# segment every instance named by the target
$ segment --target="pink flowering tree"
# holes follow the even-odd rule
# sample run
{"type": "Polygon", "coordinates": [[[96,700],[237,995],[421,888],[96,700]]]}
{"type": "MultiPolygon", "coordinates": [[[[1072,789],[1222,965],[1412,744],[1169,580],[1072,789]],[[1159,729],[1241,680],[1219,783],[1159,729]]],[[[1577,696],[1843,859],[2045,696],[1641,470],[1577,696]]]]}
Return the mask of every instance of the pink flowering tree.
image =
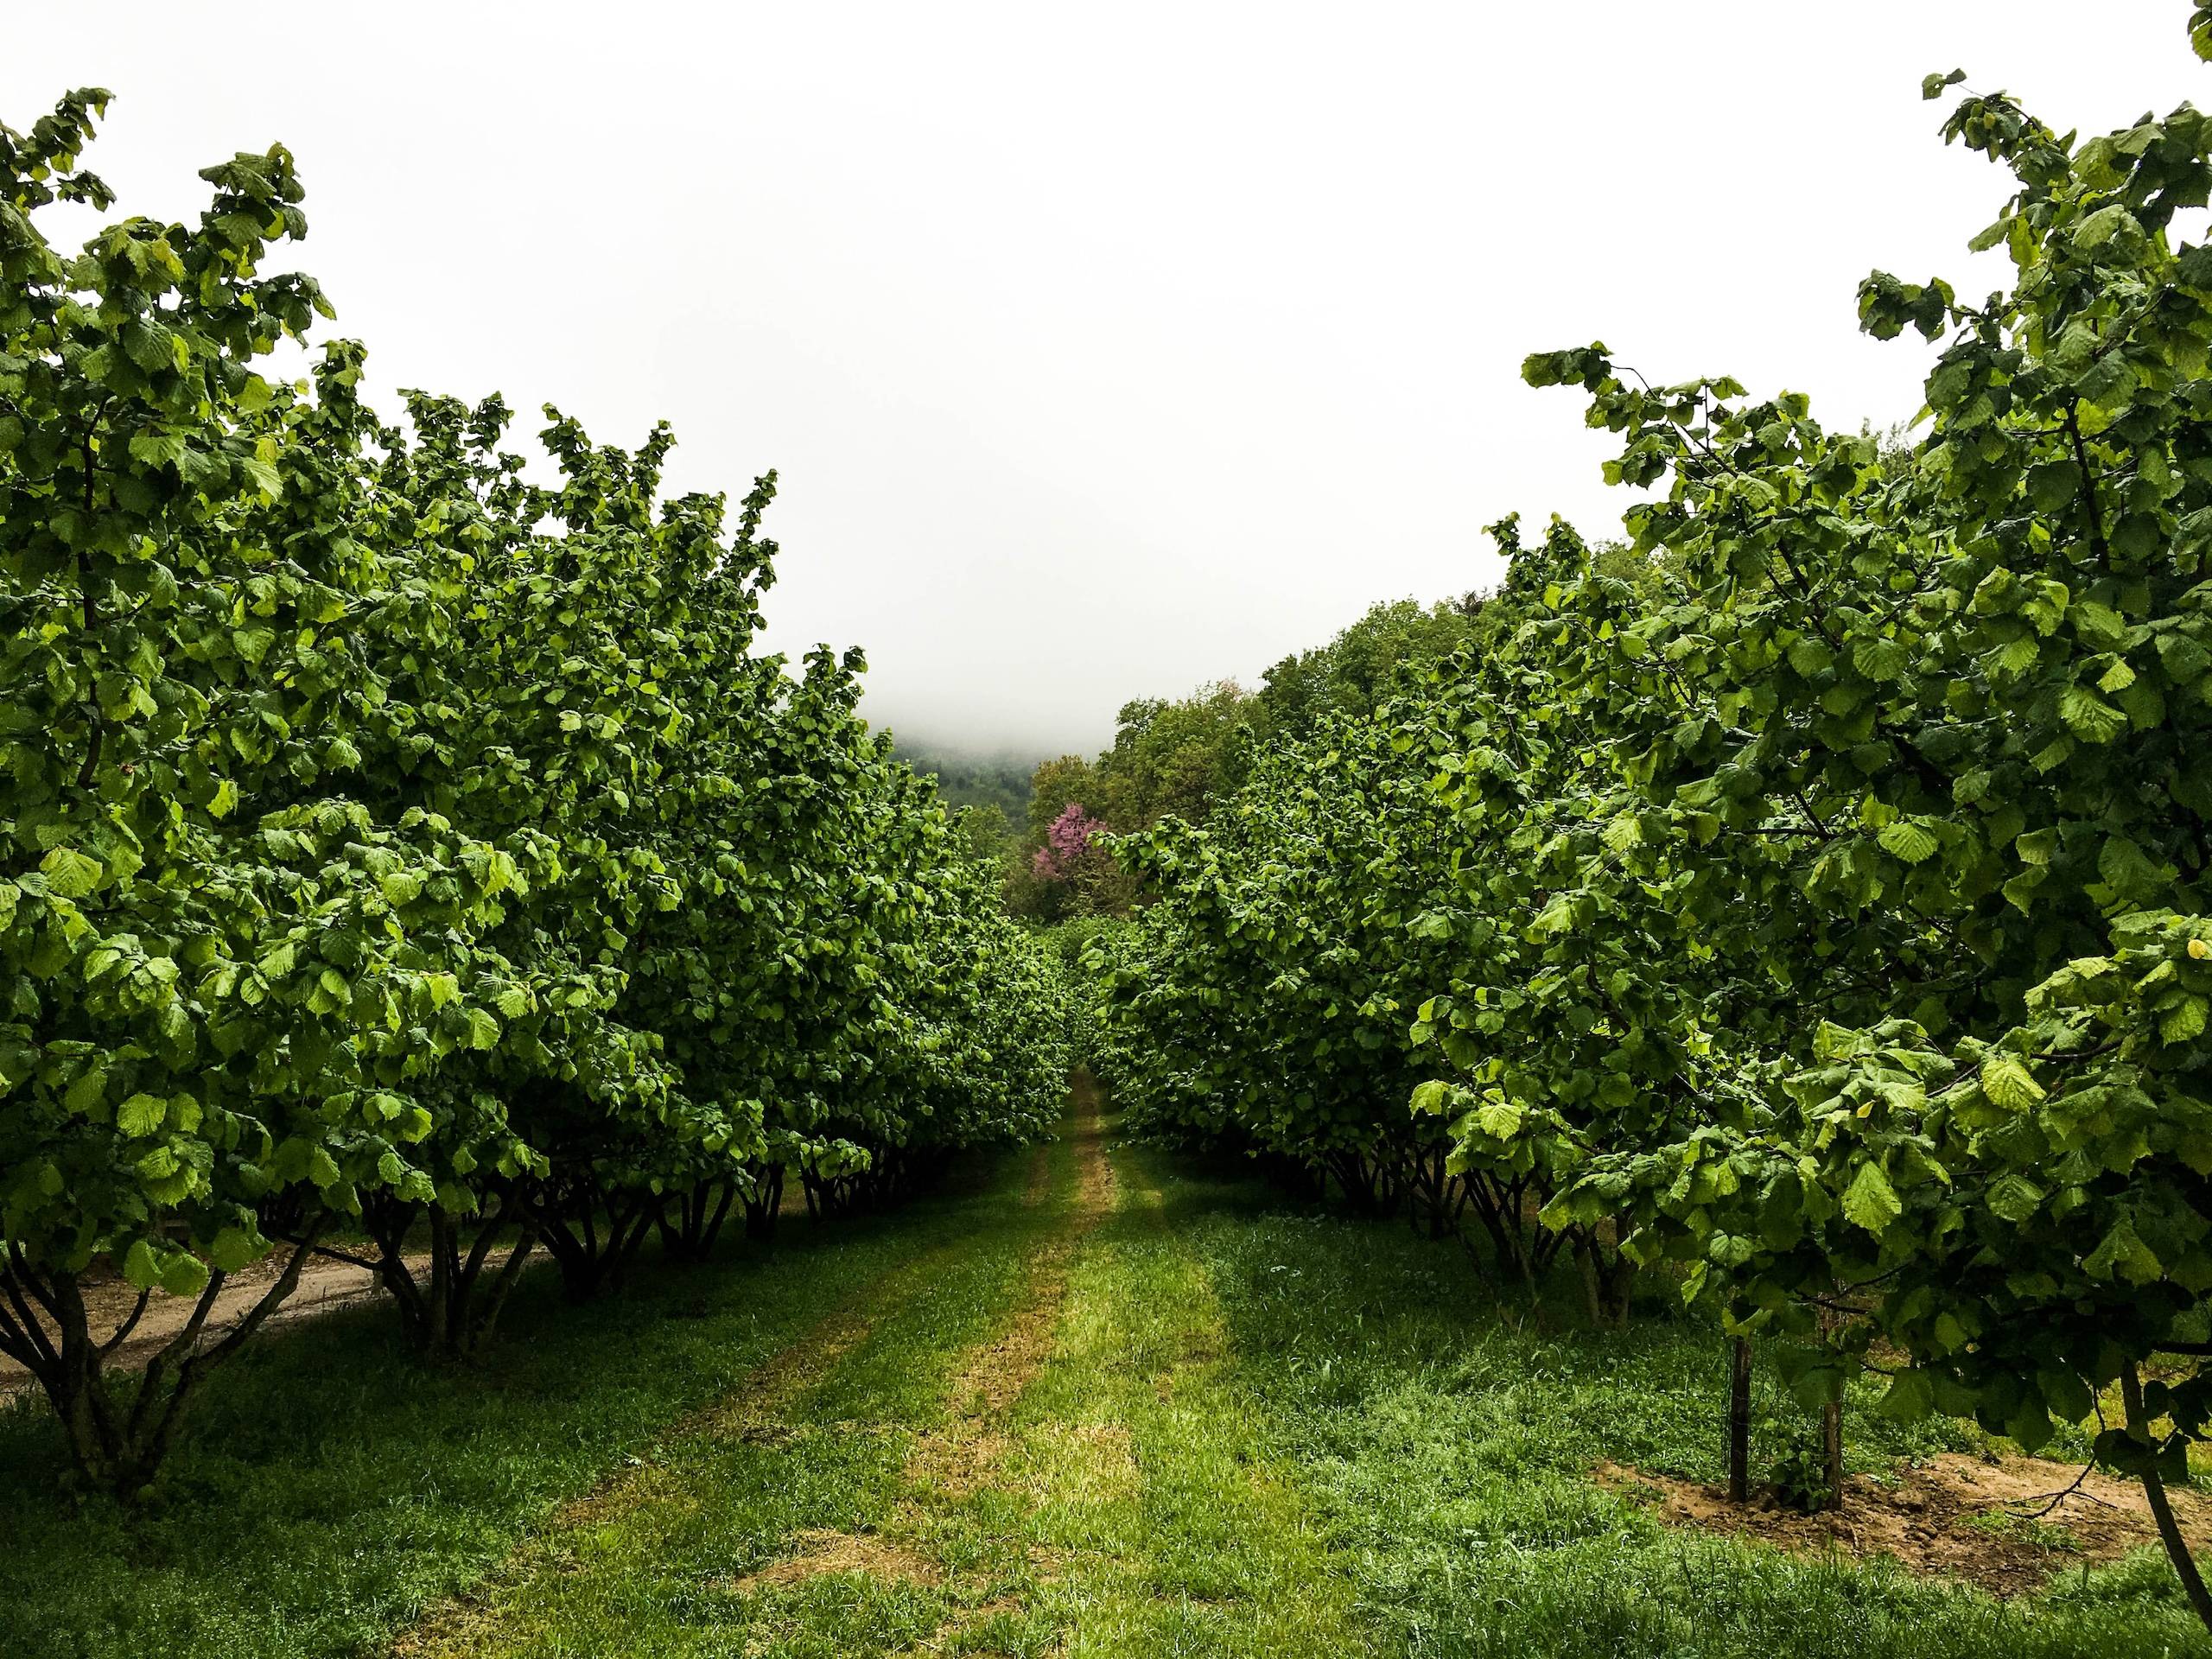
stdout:
{"type": "Polygon", "coordinates": [[[1044,843],[1032,854],[1025,880],[1009,889],[1016,912],[1050,921],[1078,915],[1125,913],[1134,895],[1131,884],[1100,838],[1115,833],[1111,825],[1071,801],[1046,827],[1044,843]]]}
{"type": "Polygon", "coordinates": [[[1036,851],[1032,861],[1033,872],[1043,880],[1072,881],[1096,860],[1091,855],[1093,838],[1107,830],[1105,823],[1090,815],[1079,804],[1070,803],[1046,830],[1046,844],[1036,851]]]}

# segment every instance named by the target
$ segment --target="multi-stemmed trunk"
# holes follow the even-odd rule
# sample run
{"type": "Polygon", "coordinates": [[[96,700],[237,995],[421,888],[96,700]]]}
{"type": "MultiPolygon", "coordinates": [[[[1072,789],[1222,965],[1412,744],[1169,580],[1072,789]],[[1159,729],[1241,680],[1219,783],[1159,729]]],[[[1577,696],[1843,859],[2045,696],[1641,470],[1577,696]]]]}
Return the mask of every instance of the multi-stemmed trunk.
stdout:
{"type": "Polygon", "coordinates": [[[656,1223],[661,1236],[664,1255],[673,1261],[697,1263],[709,1260],[725,1220],[740,1195],[740,1183],[734,1176],[702,1181],[671,1194],[658,1211],[656,1223]]]}
{"type": "Polygon", "coordinates": [[[492,1211],[481,1217],[473,1235],[464,1236],[463,1217],[437,1203],[420,1204],[364,1194],[363,1219],[376,1249],[368,1258],[331,1249],[322,1253],[371,1268],[397,1306],[405,1338],[420,1353],[443,1359],[472,1359],[489,1339],[499,1316],[539,1237],[539,1219],[518,1185],[502,1190],[492,1211]],[[419,1277],[407,1255],[407,1243],[419,1224],[427,1230],[428,1270],[419,1277]],[[512,1236],[502,1253],[500,1236],[512,1227],[512,1236]]]}
{"type": "Polygon", "coordinates": [[[874,1150],[865,1167],[824,1174],[801,1165],[799,1173],[810,1218],[818,1221],[868,1210],[882,1209],[916,1195],[944,1172],[947,1155],[934,1149],[883,1147],[874,1150]]]}
{"type": "MultiPolygon", "coordinates": [[[[1463,1179],[1468,1204],[1492,1243],[1497,1268],[1502,1280],[1517,1280],[1530,1296],[1535,1296],[1567,1236],[1540,1227],[1530,1229],[1525,1213],[1535,1182],[1526,1175],[1508,1179],[1472,1173],[1463,1179]]],[[[1474,1241],[1463,1228],[1461,1236],[1472,1255],[1474,1241]]]]}
{"type": "Polygon", "coordinates": [[[1615,1243],[1608,1247],[1599,1226],[1573,1228],[1573,1248],[1580,1273],[1588,1317],[1594,1328],[1626,1328],[1637,1266],[1618,1249],[1619,1229],[1615,1231],[1615,1243]]]}
{"type": "Polygon", "coordinates": [[[785,1167],[779,1162],[756,1167],[752,1185],[743,1196],[746,1237],[757,1243],[769,1243],[773,1241],[785,1190],[785,1167]]]}
{"type": "Polygon", "coordinates": [[[579,1183],[561,1200],[542,1202],[538,1217],[538,1236],[561,1270],[565,1296],[573,1303],[591,1300],[605,1289],[620,1286],[636,1251],[664,1210],[665,1198],[644,1188],[603,1190],[595,1180],[579,1183]]]}
{"type": "Polygon", "coordinates": [[[1403,1181],[1398,1157],[1387,1149],[1371,1155],[1358,1150],[1341,1150],[1325,1154],[1322,1161],[1328,1173],[1335,1176],[1349,1205],[1358,1214],[1378,1217],[1395,1214],[1403,1199],[1403,1181]]]}
{"type": "Polygon", "coordinates": [[[61,1425],[73,1463],[85,1482],[128,1502],[151,1484],[190,1402],[208,1373],[233,1355],[294,1291],[314,1244],[312,1236],[287,1247],[279,1274],[235,1323],[210,1339],[209,1325],[228,1277],[213,1270],[182,1328],[154,1352],[138,1376],[120,1387],[107,1368],[141,1324],[152,1298],[142,1290],[130,1313],[108,1334],[93,1332],[79,1274],[66,1269],[35,1268],[13,1243],[0,1249],[0,1351],[24,1366],[45,1392],[61,1425]]]}
{"type": "Polygon", "coordinates": [[[1408,1218],[1414,1229],[1433,1239],[1446,1239],[1458,1235],[1470,1198],[1465,1181],[1449,1169],[1449,1144],[1440,1141],[1417,1148],[1408,1159],[1404,1184],[1408,1197],[1408,1218]]]}

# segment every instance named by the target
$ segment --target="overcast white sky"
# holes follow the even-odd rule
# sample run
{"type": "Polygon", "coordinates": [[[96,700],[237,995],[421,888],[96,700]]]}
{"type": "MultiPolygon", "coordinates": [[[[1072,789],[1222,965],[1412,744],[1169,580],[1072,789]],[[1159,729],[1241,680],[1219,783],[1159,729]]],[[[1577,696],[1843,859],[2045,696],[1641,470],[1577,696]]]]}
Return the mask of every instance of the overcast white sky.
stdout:
{"type": "Polygon", "coordinates": [[[69,86],[104,84],[119,95],[92,159],[132,213],[195,213],[200,165],[281,139],[301,158],[313,233],[299,254],[371,350],[376,383],[560,404],[601,439],[633,442],[664,416],[680,437],[671,483],[741,492],[759,471],[781,470],[774,640],[867,646],[872,715],[912,738],[1053,752],[1101,744],[1122,700],[1259,672],[1387,597],[1452,594],[1496,578],[1479,527],[1510,510],[1608,532],[1621,512],[1574,395],[1520,385],[1525,353],[1601,338],[1654,378],[1732,372],[1757,391],[1806,390],[1831,423],[1899,420],[1916,408],[1921,348],[1860,338],[1852,296],[1870,267],[1993,288],[2002,272],[1963,251],[2003,194],[1986,163],[1938,143],[1919,76],[1962,65],[1975,88],[2008,87],[2056,126],[2099,131],[2212,89],[2184,42],[2185,1],[1866,0],[1847,9],[1773,0],[1582,0],[1560,4],[721,4],[159,5],[110,0],[59,26],[10,31],[0,64],[0,120],[24,126],[69,86]]]}

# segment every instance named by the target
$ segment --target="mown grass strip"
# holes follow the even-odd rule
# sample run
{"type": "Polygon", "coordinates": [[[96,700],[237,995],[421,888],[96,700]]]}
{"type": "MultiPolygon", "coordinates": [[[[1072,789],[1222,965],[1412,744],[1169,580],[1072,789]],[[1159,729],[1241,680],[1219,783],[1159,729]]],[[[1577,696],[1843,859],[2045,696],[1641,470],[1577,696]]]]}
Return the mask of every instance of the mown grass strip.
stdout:
{"type": "Polygon", "coordinates": [[[1350,1584],[1334,1569],[1294,1486],[1251,1433],[1251,1403],[1226,1363],[1226,1337],[1205,1269],[1163,1223],[1158,1191],[1115,1181],[1116,1205],[1069,1253],[1065,1270],[1029,1321],[1050,1307],[1058,1318],[1052,1350],[1002,1408],[978,1415],[969,1432],[991,1455],[956,1462],[950,1480],[924,1461],[901,1516],[898,1541],[959,1590],[959,1610],[913,1650],[951,1655],[1284,1656],[1370,1652],[1351,1615],[1350,1584]]]}
{"type": "Polygon", "coordinates": [[[692,1415],[740,1392],[747,1378],[868,1285],[916,1256],[976,1234],[1001,1211],[1023,1162],[1011,1158],[975,1185],[887,1217],[823,1228],[792,1225],[773,1254],[745,1247],[702,1268],[644,1263],[628,1294],[582,1310],[563,1304],[553,1274],[532,1274],[504,1318],[501,1340],[480,1370],[423,1367],[404,1353],[381,1306],[344,1312],[285,1331],[216,1377],[161,1485],[136,1515],[98,1501],[78,1508],[60,1490],[65,1465],[58,1437],[40,1402],[25,1399],[0,1410],[0,1652],[11,1659],[270,1659],[375,1652],[429,1608],[485,1579],[556,1510],[586,1497],[631,1458],[652,1462],[692,1415]]]}
{"type": "Polygon", "coordinates": [[[1010,1160],[966,1224],[889,1275],[870,1296],[855,1341],[831,1344],[793,1365],[794,1386],[704,1421],[668,1444],[644,1476],[546,1531],[483,1606],[402,1640],[407,1656],[627,1654],[872,1655],[893,1653],[929,1638],[962,1616],[965,1592],[931,1561],[886,1542],[882,1531],[898,1516],[915,1450],[947,1421],[969,1356],[987,1346],[1022,1306],[1032,1262],[1068,1221],[1071,1160],[1065,1145],[1048,1154],[1049,1179],[1036,1204],[1017,1202],[1031,1175],[1010,1160]]]}

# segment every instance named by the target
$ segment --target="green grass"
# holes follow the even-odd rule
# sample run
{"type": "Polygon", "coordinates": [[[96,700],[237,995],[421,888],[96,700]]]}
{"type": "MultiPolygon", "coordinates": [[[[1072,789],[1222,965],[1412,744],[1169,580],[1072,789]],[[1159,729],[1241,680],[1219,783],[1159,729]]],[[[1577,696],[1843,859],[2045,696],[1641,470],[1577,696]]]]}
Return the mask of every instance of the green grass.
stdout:
{"type": "MultiPolygon", "coordinates": [[[[1239,1373],[1208,1267],[1166,1223],[1160,1192],[1141,1182],[1125,1184],[1122,1205],[1071,1273],[1058,1351],[1017,1410],[1019,1451],[1009,1467],[1020,1503],[1008,1516],[1029,1547],[1056,1568],[1033,1586],[1037,1623],[1068,1637],[1068,1655],[1338,1655],[1376,1651],[1353,1614],[1354,1584],[1334,1560],[1299,1487],[1298,1472],[1274,1452],[1255,1400],[1239,1373]]],[[[986,1509],[966,1523],[985,1525],[1001,1517],[986,1509]]]]}
{"type": "MultiPolygon", "coordinates": [[[[1054,1146],[1040,1201],[1023,1205],[1027,1161],[1006,1160],[972,1185],[880,1221],[795,1230],[774,1258],[741,1249],[706,1269],[647,1268],[632,1296],[584,1311],[563,1306],[550,1277],[526,1286],[485,1371],[426,1371],[402,1356],[377,1309],[296,1327],[217,1378],[153,1505],[137,1516],[58,1497],[59,1447],[38,1408],[0,1413],[0,1656],[320,1656],[388,1651],[568,1656],[2152,1656],[2210,1651],[2154,1554],[2088,1572],[2056,1550],[2052,1592],[2012,1605],[1884,1566],[1805,1558],[1664,1529],[1643,1503],[1590,1480],[1597,1459],[1717,1480],[1724,1357],[1715,1332],[1653,1306],[1624,1333],[1583,1331],[1567,1300],[1538,1312],[1492,1299],[1457,1248],[1286,1201],[1230,1170],[1118,1146],[1111,1205],[1084,1209],[1080,1143],[1054,1146]],[[778,1389],[747,1385],[749,1373],[780,1354],[778,1389]],[[1003,1397],[986,1408],[974,1390],[996,1363],[1003,1397]]],[[[1897,1425],[1872,1412],[1871,1389],[1846,1414],[1853,1466],[1877,1473],[1907,1458],[1981,1443],[1956,1424],[1897,1425]]]]}
{"type": "MultiPolygon", "coordinates": [[[[2050,1595],[2010,1605],[1878,1563],[1810,1559],[1666,1529],[1631,1498],[1599,1491],[1586,1472],[1600,1458],[1713,1482],[1723,1475],[1719,1418],[1726,1360],[1715,1332],[1649,1308],[1623,1333],[1579,1330],[1563,1304],[1538,1319],[1512,1303],[1501,1309],[1449,1247],[1414,1240],[1402,1228],[1292,1211],[1235,1179],[1211,1179],[1141,1153],[1168,1192],[1180,1236],[1205,1264],[1222,1299],[1241,1369],[1270,1425],[1273,1447],[1298,1468],[1307,1499],[1359,1587],[1360,1610],[1386,1652],[1425,1656],[1698,1656],[1939,1659],[1940,1656],[2166,1656],[2209,1650],[2164,1560],[2144,1553],[2113,1568],[2060,1573],[2050,1595]]],[[[1847,1459],[1855,1470],[1884,1471],[1903,1458],[1980,1444],[1974,1430],[1946,1421],[1901,1426],[1871,1411],[1877,1387],[1847,1402],[1847,1459]]]]}
{"type": "Polygon", "coordinates": [[[948,1376],[964,1351],[984,1340],[1020,1294],[1026,1262],[1065,1201],[1067,1149],[1060,1147],[1052,1195],[1033,1211],[1017,1205],[1004,1178],[991,1205],[925,1223],[922,1230],[947,1242],[909,1263],[873,1308],[866,1338],[833,1359],[825,1375],[748,1433],[701,1431],[665,1446],[641,1492],[613,1500],[607,1513],[553,1541],[497,1589],[480,1619],[432,1640],[429,1651],[561,1656],[771,1653],[809,1659],[893,1653],[938,1629],[955,1611],[944,1592],[931,1586],[842,1573],[748,1590],[739,1581],[776,1560],[800,1533],[861,1534],[874,1529],[896,1505],[914,1436],[944,1419],[948,1376]]]}
{"type": "Polygon", "coordinates": [[[642,1264],[632,1293],[583,1310],[563,1304],[553,1273],[530,1274],[502,1318],[500,1341],[481,1370],[447,1371],[419,1364],[401,1350],[388,1308],[369,1306],[295,1326],[249,1350],[211,1380],[153,1497],[137,1515],[98,1502],[74,1509],[56,1495],[67,1465],[42,1402],[26,1397],[0,1414],[0,1655],[14,1659],[89,1656],[341,1655],[374,1647],[432,1600],[480,1579],[534,1522],[636,1455],[684,1414],[734,1390],[747,1373],[904,1261],[962,1239],[1003,1206],[1000,1181],[982,1190],[920,1206],[901,1217],[820,1230],[797,1224],[774,1255],[744,1248],[703,1268],[642,1264]]]}
{"type": "Polygon", "coordinates": [[[868,1659],[918,1650],[1008,1655],[1302,1655],[1366,1650],[1350,1619],[1351,1583],[1333,1572],[1287,1471],[1268,1460],[1250,1401],[1228,1364],[1220,1309],[1202,1268],[1163,1226],[1155,1195],[1139,1192],[1077,1231],[1076,1149],[1060,1145],[1047,1197],[1032,1211],[1008,1205],[957,1250],[931,1263],[822,1379],[778,1414],[774,1433],[709,1434],[669,1447],[645,1502],[625,1502],[530,1560],[477,1618],[437,1634],[433,1654],[702,1656],[741,1653],[779,1659],[868,1659]],[[1029,1361],[1011,1361],[1020,1390],[996,1410],[975,1411],[964,1394],[1009,1330],[1029,1320],[1042,1337],[1029,1361]],[[818,1560],[835,1569],[753,1580],[763,1567],[818,1560]]]}

